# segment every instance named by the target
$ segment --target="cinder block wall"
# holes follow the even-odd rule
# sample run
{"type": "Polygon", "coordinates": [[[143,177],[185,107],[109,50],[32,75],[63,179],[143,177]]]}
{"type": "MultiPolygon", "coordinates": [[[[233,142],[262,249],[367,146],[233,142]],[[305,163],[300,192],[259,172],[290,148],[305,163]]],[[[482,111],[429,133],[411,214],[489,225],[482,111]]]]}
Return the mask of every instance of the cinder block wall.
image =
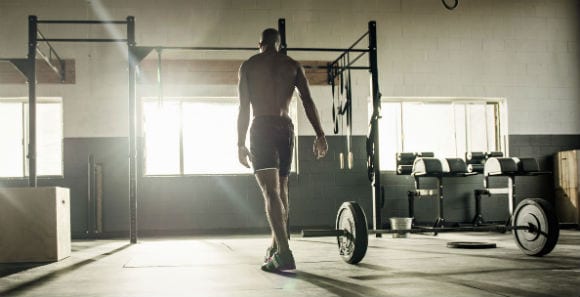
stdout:
{"type": "MultiPolygon", "coordinates": [[[[256,0],[136,1],[5,0],[0,3],[0,58],[26,57],[27,16],[34,13],[41,19],[125,19],[129,14],[136,17],[137,42],[141,45],[176,45],[254,46],[257,42],[259,32],[266,27],[276,27],[278,18],[286,18],[289,47],[347,47],[365,31],[369,20],[377,20],[381,93],[386,96],[504,97],[508,99],[510,146],[511,155],[540,157],[544,168],[551,168],[551,154],[561,149],[577,148],[580,131],[580,118],[575,115],[580,108],[578,80],[580,65],[578,51],[579,30],[578,1],[572,0],[461,0],[456,10],[448,11],[436,0],[302,0],[298,1],[256,0]]],[[[120,45],[57,44],[56,49],[62,57],[76,59],[76,85],[38,85],[38,96],[61,96],[64,102],[64,177],[56,179],[41,179],[39,184],[62,185],[71,188],[73,232],[78,238],[86,230],[86,160],[90,152],[105,168],[104,224],[106,232],[126,232],[128,224],[127,143],[127,95],[126,46],[120,45]]],[[[266,223],[253,176],[199,176],[183,178],[141,178],[139,183],[140,211],[140,227],[144,230],[168,230],[265,229],[266,223]]],[[[366,179],[364,140],[367,128],[368,75],[362,72],[354,76],[354,127],[355,169],[351,172],[339,170],[337,156],[343,149],[344,138],[337,136],[330,137],[331,149],[328,160],[317,162],[310,158],[312,131],[301,108],[298,120],[300,174],[291,178],[293,225],[298,226],[332,225],[338,205],[344,200],[360,200],[370,216],[370,185],[366,179]]],[[[481,186],[481,178],[475,177],[461,181],[450,181],[447,213],[452,220],[469,220],[473,213],[472,189],[481,186]]],[[[406,191],[413,186],[411,180],[386,172],[383,182],[386,187],[385,217],[406,214],[406,191]]],[[[124,27],[72,26],[40,27],[46,35],[57,37],[97,37],[124,36],[124,27]]],[[[165,88],[167,96],[236,96],[235,85],[209,86],[178,85],[166,82],[165,88]]],[[[313,92],[327,132],[332,131],[330,87],[314,87],[313,92]]],[[[249,53],[174,53],[165,55],[166,59],[244,59],[249,53]]],[[[28,96],[25,85],[1,85],[0,97],[28,96]]],[[[417,207],[418,218],[424,222],[432,219],[434,201],[424,199],[417,207]]],[[[489,203],[490,218],[504,218],[505,200],[499,197],[489,203]]],[[[550,178],[540,181],[541,187],[530,187],[531,195],[552,193],[550,178]]],[[[335,55],[290,53],[297,59],[333,59],[335,55]]],[[[156,96],[155,85],[139,85],[139,96],[156,96]]],[[[1,180],[1,186],[26,185],[26,180],[1,180]]]]}

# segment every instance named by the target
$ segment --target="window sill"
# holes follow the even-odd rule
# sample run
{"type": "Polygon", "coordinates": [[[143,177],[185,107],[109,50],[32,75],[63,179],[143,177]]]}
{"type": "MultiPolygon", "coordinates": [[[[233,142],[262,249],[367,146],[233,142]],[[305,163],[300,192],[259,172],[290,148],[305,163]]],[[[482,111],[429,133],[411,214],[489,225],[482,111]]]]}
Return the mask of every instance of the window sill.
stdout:
{"type": "MultiPolygon", "coordinates": [[[[232,173],[224,174],[218,173],[212,174],[214,173],[210,173],[202,174],[204,173],[196,174],[185,174],[181,175],[177,174],[173,175],[141,175],[141,178],[146,178],[144,179],[151,178],[184,178],[207,177],[253,177],[254,173],[252,172],[250,173],[232,173]]],[[[299,174],[296,172],[292,172],[291,171],[290,176],[296,176],[299,174]]]]}
{"type": "MultiPolygon", "coordinates": [[[[0,177],[0,181],[28,181],[29,179],[29,177],[0,177]]],[[[63,179],[64,181],[64,176],[62,175],[57,175],[51,176],[53,175],[49,176],[39,176],[38,175],[37,180],[48,180],[63,179]]]]}

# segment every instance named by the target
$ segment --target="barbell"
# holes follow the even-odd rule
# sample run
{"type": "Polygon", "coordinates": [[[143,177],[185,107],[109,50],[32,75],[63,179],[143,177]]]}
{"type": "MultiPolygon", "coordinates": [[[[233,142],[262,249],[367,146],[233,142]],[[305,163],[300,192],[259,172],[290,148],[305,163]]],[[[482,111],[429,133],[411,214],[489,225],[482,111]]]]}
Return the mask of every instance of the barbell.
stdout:
{"type": "Polygon", "coordinates": [[[520,201],[512,216],[510,223],[506,225],[499,225],[460,227],[418,228],[392,230],[390,229],[368,230],[366,217],[360,205],[354,201],[344,202],[338,210],[335,229],[313,230],[302,230],[302,237],[337,237],[339,253],[343,260],[350,264],[357,264],[364,258],[368,245],[368,234],[376,234],[435,233],[458,232],[502,232],[512,231],[516,243],[520,250],[527,255],[539,257],[550,253],[556,245],[559,235],[559,225],[554,209],[546,200],[538,198],[530,198],[520,201]]]}

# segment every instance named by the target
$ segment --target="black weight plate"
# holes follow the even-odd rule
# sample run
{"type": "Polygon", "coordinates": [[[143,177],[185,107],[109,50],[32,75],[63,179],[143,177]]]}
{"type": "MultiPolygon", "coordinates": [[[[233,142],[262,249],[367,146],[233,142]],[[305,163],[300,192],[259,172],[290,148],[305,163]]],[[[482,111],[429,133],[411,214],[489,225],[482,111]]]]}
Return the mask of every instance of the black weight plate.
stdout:
{"type": "Polygon", "coordinates": [[[515,226],[530,226],[532,230],[513,230],[514,239],[519,248],[526,254],[532,256],[542,256],[551,252],[557,243],[559,235],[559,228],[558,221],[553,208],[550,203],[543,199],[535,198],[528,198],[520,202],[514,212],[511,223],[515,226]]]}
{"type": "Polygon", "coordinates": [[[474,249],[482,249],[495,248],[497,247],[495,243],[477,242],[448,242],[446,247],[453,248],[474,249]]]}
{"type": "Polygon", "coordinates": [[[360,262],[365,256],[368,245],[368,234],[366,218],[362,209],[358,203],[352,201],[350,202],[344,202],[339,209],[336,221],[336,230],[341,230],[346,231],[344,235],[337,236],[337,240],[340,254],[344,261],[350,264],[355,264],[360,262]]]}

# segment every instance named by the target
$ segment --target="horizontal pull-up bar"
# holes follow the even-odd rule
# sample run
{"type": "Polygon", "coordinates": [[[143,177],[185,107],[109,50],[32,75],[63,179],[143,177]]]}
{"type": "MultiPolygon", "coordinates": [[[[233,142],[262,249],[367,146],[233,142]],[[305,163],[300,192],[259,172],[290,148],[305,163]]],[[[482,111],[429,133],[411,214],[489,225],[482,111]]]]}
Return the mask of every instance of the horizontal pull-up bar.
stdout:
{"type": "Polygon", "coordinates": [[[295,51],[320,52],[346,52],[344,51],[353,52],[367,52],[370,50],[366,49],[355,49],[351,48],[347,49],[343,48],[288,48],[285,50],[290,51],[295,51]]]}
{"type": "MultiPolygon", "coordinates": [[[[138,46],[144,48],[156,49],[165,50],[189,50],[212,51],[256,51],[260,48],[252,47],[191,47],[169,46],[138,46]]],[[[351,48],[347,49],[343,48],[287,48],[286,51],[295,51],[318,52],[343,52],[347,51],[352,52],[368,52],[368,49],[355,49],[351,48]]]]}
{"type": "Polygon", "coordinates": [[[138,46],[141,48],[159,49],[162,50],[189,50],[196,51],[194,50],[207,51],[256,51],[259,49],[255,47],[190,47],[168,46],[138,46]]]}
{"type": "Polygon", "coordinates": [[[127,42],[127,39],[94,39],[66,38],[44,38],[40,39],[37,39],[37,41],[56,42],[127,42]]]}
{"type": "Polygon", "coordinates": [[[88,24],[86,25],[95,24],[127,24],[127,21],[109,21],[89,20],[38,20],[37,23],[46,24],[88,24]]]}

